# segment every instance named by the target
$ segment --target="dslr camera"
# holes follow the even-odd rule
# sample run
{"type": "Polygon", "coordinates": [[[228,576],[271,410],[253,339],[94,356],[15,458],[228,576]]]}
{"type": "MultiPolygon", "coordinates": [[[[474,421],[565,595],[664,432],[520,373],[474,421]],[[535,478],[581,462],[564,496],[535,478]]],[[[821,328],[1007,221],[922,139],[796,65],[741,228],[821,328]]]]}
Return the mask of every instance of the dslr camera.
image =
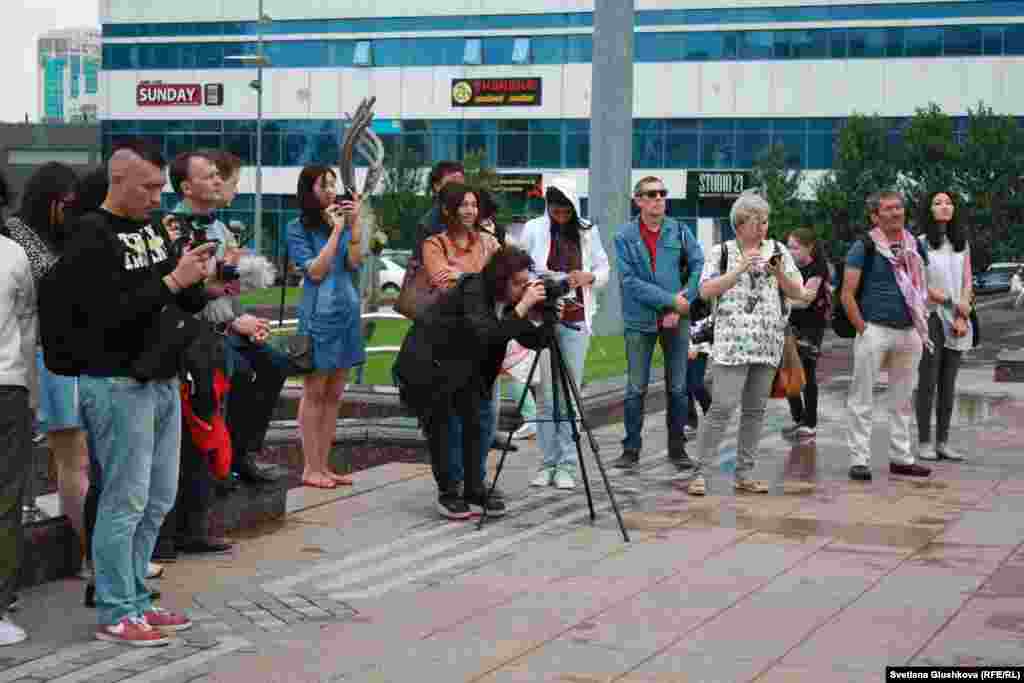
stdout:
{"type": "MultiPolygon", "coordinates": [[[[207,236],[207,228],[213,221],[212,216],[207,216],[183,213],[172,213],[171,215],[176,221],[179,227],[179,238],[171,245],[176,258],[180,258],[186,246],[193,246],[211,242],[218,243],[222,240],[207,236]]],[[[216,265],[216,278],[223,282],[231,282],[240,278],[237,266],[218,261],[216,265]]]]}
{"type": "Polygon", "coordinates": [[[558,312],[557,307],[559,300],[568,295],[571,290],[568,279],[557,279],[549,275],[543,275],[540,279],[544,286],[545,294],[545,299],[541,306],[541,311],[545,321],[557,321],[558,317],[558,312]]]}

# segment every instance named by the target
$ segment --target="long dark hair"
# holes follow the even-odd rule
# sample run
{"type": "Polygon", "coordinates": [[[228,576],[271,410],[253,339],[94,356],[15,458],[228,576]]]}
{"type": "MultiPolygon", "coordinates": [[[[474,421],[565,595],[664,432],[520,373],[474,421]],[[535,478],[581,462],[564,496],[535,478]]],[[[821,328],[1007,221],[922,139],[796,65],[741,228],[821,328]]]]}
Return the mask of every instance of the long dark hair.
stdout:
{"type": "MultiPolygon", "coordinates": [[[[78,180],[77,176],[69,166],[56,162],[48,162],[35,171],[26,183],[17,216],[29,227],[54,251],[61,252],[68,235],[65,226],[53,223],[51,209],[53,204],[60,201],[75,190],[78,180]]],[[[65,224],[69,217],[65,215],[65,224]]]]}
{"type": "Polygon", "coordinates": [[[486,289],[490,297],[495,300],[504,295],[507,290],[508,283],[515,274],[524,270],[530,270],[533,265],[533,261],[529,254],[518,247],[511,245],[504,245],[495,252],[483,269],[481,274],[486,289]]]}
{"type": "Polygon", "coordinates": [[[480,217],[479,209],[480,205],[480,196],[477,191],[462,183],[449,182],[441,190],[439,196],[442,218],[447,226],[451,227],[459,223],[458,211],[467,194],[472,194],[477,201],[478,210],[477,223],[479,223],[480,217]]]}
{"type": "Polygon", "coordinates": [[[578,214],[572,202],[560,191],[554,187],[550,187],[546,190],[545,200],[549,208],[551,204],[570,207],[571,213],[571,218],[566,224],[557,224],[550,217],[550,211],[548,211],[550,224],[552,232],[559,231],[559,234],[576,243],[580,243],[580,236],[581,226],[578,214]]]}
{"type": "Polygon", "coordinates": [[[923,230],[929,245],[933,250],[941,248],[944,236],[949,239],[955,252],[962,252],[966,246],[966,238],[959,222],[959,208],[955,193],[945,190],[936,190],[928,194],[925,201],[920,205],[918,221],[919,228],[923,230]],[[953,215],[946,227],[944,235],[934,218],[931,208],[933,201],[938,194],[945,194],[950,199],[954,209],[953,215]]]}
{"type": "Polygon", "coordinates": [[[329,174],[337,179],[337,175],[330,167],[322,165],[311,165],[303,168],[300,174],[297,185],[297,200],[301,213],[301,224],[308,230],[320,229],[324,224],[323,207],[316,195],[314,188],[317,180],[329,174]]]}
{"type": "Polygon", "coordinates": [[[109,174],[106,167],[102,166],[94,169],[81,177],[77,185],[75,201],[64,211],[70,211],[71,215],[77,218],[87,212],[98,209],[104,202],[109,189],[109,174]]]}

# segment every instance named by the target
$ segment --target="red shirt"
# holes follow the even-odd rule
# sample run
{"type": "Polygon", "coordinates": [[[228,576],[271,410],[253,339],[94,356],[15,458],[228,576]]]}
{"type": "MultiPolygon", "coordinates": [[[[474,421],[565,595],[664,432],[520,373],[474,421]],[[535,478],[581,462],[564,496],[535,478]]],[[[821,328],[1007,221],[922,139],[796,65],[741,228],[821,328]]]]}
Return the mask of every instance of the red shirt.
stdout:
{"type": "Polygon", "coordinates": [[[649,228],[641,221],[639,223],[640,233],[650,255],[652,272],[656,272],[656,250],[657,244],[660,234],[660,230],[654,231],[649,228]]]}

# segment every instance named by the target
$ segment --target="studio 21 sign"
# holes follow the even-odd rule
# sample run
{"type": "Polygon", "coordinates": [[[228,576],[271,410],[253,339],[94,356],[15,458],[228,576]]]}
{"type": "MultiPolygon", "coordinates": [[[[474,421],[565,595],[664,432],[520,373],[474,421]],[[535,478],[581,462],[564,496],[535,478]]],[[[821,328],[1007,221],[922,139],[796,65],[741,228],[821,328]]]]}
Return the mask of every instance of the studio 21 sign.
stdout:
{"type": "Polygon", "coordinates": [[[159,82],[142,82],[136,86],[136,106],[141,107],[152,107],[183,106],[188,107],[211,106],[222,106],[224,101],[224,88],[222,83],[194,84],[171,84],[159,82]]]}
{"type": "Polygon", "coordinates": [[[741,171],[697,170],[688,170],[687,174],[694,184],[693,188],[698,198],[736,198],[751,186],[751,176],[749,172],[741,171]]]}

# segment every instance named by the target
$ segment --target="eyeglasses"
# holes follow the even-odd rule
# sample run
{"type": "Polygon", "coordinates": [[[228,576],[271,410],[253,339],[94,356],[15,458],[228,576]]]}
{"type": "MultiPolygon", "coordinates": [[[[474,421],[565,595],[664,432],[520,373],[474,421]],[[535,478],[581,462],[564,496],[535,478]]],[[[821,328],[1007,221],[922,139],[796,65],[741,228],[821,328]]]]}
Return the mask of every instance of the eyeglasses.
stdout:
{"type": "Polygon", "coordinates": [[[644,191],[636,193],[635,197],[644,197],[648,199],[666,198],[668,195],[667,189],[661,189],[657,190],[652,190],[644,191]]]}

